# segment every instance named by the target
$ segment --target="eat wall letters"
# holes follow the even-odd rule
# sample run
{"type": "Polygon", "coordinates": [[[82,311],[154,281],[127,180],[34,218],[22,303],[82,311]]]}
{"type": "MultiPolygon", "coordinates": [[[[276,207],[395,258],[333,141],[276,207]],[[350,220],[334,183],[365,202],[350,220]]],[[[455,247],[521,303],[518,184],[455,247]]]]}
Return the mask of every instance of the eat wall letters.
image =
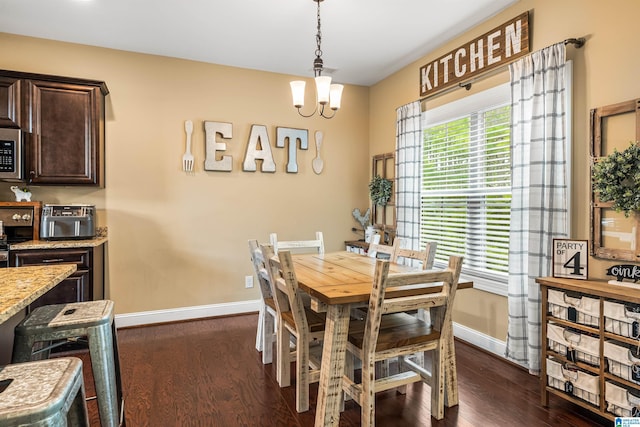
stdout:
{"type": "Polygon", "coordinates": [[[216,142],[216,135],[220,134],[223,138],[230,139],[232,136],[232,123],[205,121],[204,123],[206,139],[205,148],[205,162],[204,169],[211,171],[232,171],[232,156],[224,156],[219,160],[216,159],[216,151],[226,151],[226,143],[216,142]]]}
{"type": "Polygon", "coordinates": [[[308,149],[308,130],[286,128],[278,127],[276,133],[277,134],[276,147],[282,148],[285,147],[285,140],[289,140],[288,155],[287,172],[292,173],[298,173],[297,158],[297,146],[296,142],[300,140],[300,148],[306,150],[308,149]]]}
{"type": "MultiPolygon", "coordinates": [[[[206,141],[205,148],[205,161],[204,170],[209,171],[218,171],[231,172],[233,168],[233,156],[224,155],[218,159],[218,153],[226,151],[226,143],[217,141],[218,134],[224,139],[230,139],[232,135],[232,124],[224,122],[206,121],[204,123],[206,141]]],[[[261,160],[260,171],[271,173],[277,171],[273,156],[266,126],[252,124],[242,168],[247,172],[255,172],[257,168],[257,160],[261,160]]],[[[288,159],[286,169],[288,173],[298,173],[297,156],[298,147],[303,150],[308,150],[308,130],[282,127],[276,127],[276,148],[288,148],[288,159]]]]}
{"type": "Polygon", "coordinates": [[[252,125],[251,131],[243,164],[243,171],[256,171],[256,160],[262,160],[261,168],[261,172],[276,172],[276,167],[273,159],[266,126],[260,125],[252,125]]]}

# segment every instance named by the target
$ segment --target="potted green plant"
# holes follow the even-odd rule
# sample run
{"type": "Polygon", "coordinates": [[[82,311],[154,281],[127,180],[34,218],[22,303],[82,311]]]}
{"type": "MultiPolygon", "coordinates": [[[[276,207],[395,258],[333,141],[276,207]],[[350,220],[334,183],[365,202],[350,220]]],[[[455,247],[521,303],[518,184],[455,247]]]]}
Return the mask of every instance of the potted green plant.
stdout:
{"type": "Polygon", "coordinates": [[[600,200],[604,202],[613,202],[612,208],[618,212],[624,212],[625,216],[629,217],[631,213],[637,213],[640,209],[640,144],[632,142],[628,148],[621,152],[614,149],[614,152],[596,162],[593,167],[593,187],[600,200]]]}
{"type": "Polygon", "coordinates": [[[377,175],[370,181],[369,186],[370,195],[372,202],[376,205],[381,206],[385,206],[389,201],[391,197],[392,193],[392,181],[381,177],[380,175],[377,175]]]}

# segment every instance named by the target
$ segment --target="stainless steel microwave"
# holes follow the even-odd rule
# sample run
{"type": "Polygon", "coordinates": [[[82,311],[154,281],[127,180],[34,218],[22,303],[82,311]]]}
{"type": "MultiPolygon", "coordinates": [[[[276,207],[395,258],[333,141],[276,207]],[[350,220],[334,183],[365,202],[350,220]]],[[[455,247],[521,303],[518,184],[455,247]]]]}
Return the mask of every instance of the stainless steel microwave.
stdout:
{"type": "Polygon", "coordinates": [[[8,128],[0,128],[0,180],[11,181],[22,181],[25,179],[24,170],[24,158],[22,133],[20,129],[8,128]]]}

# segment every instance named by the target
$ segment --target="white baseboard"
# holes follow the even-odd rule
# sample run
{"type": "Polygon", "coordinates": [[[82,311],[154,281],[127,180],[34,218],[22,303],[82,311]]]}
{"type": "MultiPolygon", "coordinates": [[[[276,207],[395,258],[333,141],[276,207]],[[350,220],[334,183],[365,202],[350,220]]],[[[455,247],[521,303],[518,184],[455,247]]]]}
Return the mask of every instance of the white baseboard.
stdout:
{"type": "Polygon", "coordinates": [[[496,355],[502,358],[505,358],[506,346],[506,342],[500,340],[463,325],[454,322],[453,325],[454,336],[496,355]]]}
{"type": "MultiPolygon", "coordinates": [[[[250,300],[237,302],[186,307],[133,313],[119,314],[115,316],[115,321],[118,328],[179,321],[253,312],[260,311],[260,300],[250,300]]],[[[504,358],[506,343],[470,328],[454,322],[453,328],[455,336],[480,348],[504,358]]]]}
{"type": "Polygon", "coordinates": [[[260,307],[260,300],[251,300],[238,302],[195,306],[142,312],[119,314],[115,315],[115,321],[118,328],[179,321],[210,317],[220,316],[253,312],[259,311],[260,307]]]}

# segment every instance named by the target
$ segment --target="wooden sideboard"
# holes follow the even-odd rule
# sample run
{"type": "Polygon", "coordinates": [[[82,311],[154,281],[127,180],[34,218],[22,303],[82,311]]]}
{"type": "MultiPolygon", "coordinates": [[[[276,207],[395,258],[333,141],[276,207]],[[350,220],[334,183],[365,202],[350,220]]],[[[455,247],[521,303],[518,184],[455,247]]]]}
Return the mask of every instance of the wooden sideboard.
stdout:
{"type": "Polygon", "coordinates": [[[634,404],[635,396],[640,396],[640,373],[637,368],[640,364],[637,353],[640,335],[640,286],[632,284],[619,285],[601,281],[567,279],[544,277],[535,280],[541,287],[541,343],[543,347],[541,358],[541,404],[548,407],[550,394],[563,398],[613,421],[616,416],[637,416],[640,409],[640,399],[634,404]],[[628,405],[617,403],[621,397],[627,400],[628,405]]]}
{"type": "Polygon", "coordinates": [[[363,240],[358,240],[354,241],[345,241],[345,248],[348,252],[352,252],[361,254],[365,254],[368,250],[369,244],[363,240]]]}

